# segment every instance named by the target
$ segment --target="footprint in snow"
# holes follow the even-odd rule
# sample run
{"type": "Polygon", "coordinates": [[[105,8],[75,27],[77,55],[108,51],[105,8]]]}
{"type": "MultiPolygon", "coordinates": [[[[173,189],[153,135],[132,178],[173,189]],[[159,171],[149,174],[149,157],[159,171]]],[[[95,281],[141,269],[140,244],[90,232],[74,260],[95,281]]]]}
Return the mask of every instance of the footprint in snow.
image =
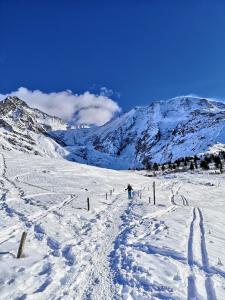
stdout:
{"type": "Polygon", "coordinates": [[[25,300],[27,297],[27,295],[25,294],[21,296],[15,298],[15,300],[25,300]]]}
{"type": "Polygon", "coordinates": [[[99,278],[95,278],[94,282],[95,284],[99,284],[100,283],[100,279],[99,278]]]}
{"type": "Polygon", "coordinates": [[[11,285],[14,281],[15,283],[15,278],[10,279],[7,283],[9,285],[11,285]]]}
{"type": "Polygon", "coordinates": [[[52,267],[50,263],[48,263],[44,265],[42,269],[38,274],[40,276],[44,275],[48,275],[48,277],[51,273],[52,267]]]}
{"type": "Polygon", "coordinates": [[[173,278],[174,281],[180,281],[181,279],[182,278],[178,275],[180,274],[176,274],[173,278]]]}
{"type": "Polygon", "coordinates": [[[72,266],[75,262],[75,257],[73,253],[72,252],[72,246],[70,245],[66,245],[62,250],[62,254],[65,259],[66,259],[66,263],[68,266],[72,266]]]}
{"type": "Polygon", "coordinates": [[[58,243],[55,239],[48,237],[47,240],[47,245],[53,250],[52,255],[57,257],[61,256],[60,255],[59,251],[60,247],[59,241],[58,243]]]}
{"type": "Polygon", "coordinates": [[[25,271],[25,268],[24,267],[20,267],[16,269],[16,272],[21,272],[25,271]]]}
{"type": "Polygon", "coordinates": [[[34,293],[40,293],[44,291],[52,281],[52,279],[51,278],[47,278],[44,282],[34,293]]]}
{"type": "Polygon", "coordinates": [[[34,227],[35,236],[38,240],[42,240],[45,233],[44,229],[42,228],[40,224],[36,224],[34,227]]]}

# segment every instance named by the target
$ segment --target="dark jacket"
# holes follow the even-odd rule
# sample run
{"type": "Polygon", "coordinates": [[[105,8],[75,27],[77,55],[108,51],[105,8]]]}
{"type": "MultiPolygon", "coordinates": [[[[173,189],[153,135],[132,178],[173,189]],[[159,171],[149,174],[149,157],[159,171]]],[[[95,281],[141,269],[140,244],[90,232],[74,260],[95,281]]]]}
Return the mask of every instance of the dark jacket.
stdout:
{"type": "Polygon", "coordinates": [[[129,184],[125,190],[132,191],[133,190],[131,185],[129,184]]]}

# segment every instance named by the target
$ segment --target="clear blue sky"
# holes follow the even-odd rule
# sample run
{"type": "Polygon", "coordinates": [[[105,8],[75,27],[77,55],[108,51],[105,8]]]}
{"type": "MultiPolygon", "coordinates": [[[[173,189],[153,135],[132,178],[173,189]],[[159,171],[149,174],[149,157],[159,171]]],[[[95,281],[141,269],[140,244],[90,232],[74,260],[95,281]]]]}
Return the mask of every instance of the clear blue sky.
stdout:
{"type": "Polygon", "coordinates": [[[196,0],[170,0],[141,1],[123,0],[119,1],[51,0],[0,0],[0,92],[5,93],[15,90],[20,86],[24,86],[30,89],[38,89],[47,92],[70,89],[74,92],[81,93],[87,90],[98,92],[100,87],[105,86],[120,94],[120,98],[115,94],[112,98],[117,100],[125,111],[133,106],[150,103],[154,99],[162,99],[184,94],[194,93],[205,96],[225,98],[225,0],[204,1],[196,0]]]}

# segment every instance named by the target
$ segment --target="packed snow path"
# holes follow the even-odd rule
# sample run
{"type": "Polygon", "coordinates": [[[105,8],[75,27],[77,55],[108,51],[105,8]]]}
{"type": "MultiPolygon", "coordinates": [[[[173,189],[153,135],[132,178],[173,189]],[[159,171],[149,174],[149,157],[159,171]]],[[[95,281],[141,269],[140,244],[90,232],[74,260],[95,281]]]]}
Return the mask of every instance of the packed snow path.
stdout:
{"type": "Polygon", "coordinates": [[[169,175],[152,179],[139,172],[106,170],[55,159],[50,160],[39,157],[0,151],[0,160],[0,300],[13,299],[79,299],[83,300],[92,299],[103,300],[112,299],[139,299],[196,299],[221,300],[225,299],[225,255],[223,250],[225,246],[224,234],[225,222],[224,200],[225,188],[223,183],[225,179],[224,175],[216,175],[205,173],[192,174],[188,173],[169,175]],[[28,232],[23,259],[15,259],[22,231],[28,232]],[[127,183],[131,183],[135,190],[133,199],[128,200],[125,190],[127,183]],[[156,183],[156,206],[152,202],[152,187],[153,179],[156,183]],[[87,197],[90,197],[90,211],[87,211],[87,197]],[[112,195],[108,192],[114,189],[112,195]]]}

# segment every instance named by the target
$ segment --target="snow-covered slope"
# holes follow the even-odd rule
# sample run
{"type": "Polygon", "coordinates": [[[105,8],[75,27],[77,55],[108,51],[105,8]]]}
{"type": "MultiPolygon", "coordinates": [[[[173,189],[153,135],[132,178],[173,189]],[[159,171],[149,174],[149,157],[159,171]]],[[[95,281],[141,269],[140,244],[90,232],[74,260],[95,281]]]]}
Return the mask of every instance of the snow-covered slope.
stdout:
{"type": "Polygon", "coordinates": [[[64,160],[52,159],[10,151],[0,150],[0,300],[23,299],[30,300],[88,300],[155,300],[159,299],[188,300],[194,299],[225,300],[225,244],[224,233],[225,223],[224,212],[225,174],[217,175],[199,171],[182,173],[151,178],[132,171],[117,171],[83,165],[64,160]],[[23,231],[27,232],[23,258],[16,259],[20,239],[23,231]],[[128,182],[134,187],[134,199],[127,200],[127,193],[124,189],[128,182]],[[154,179],[156,186],[156,206],[152,201],[152,185],[154,179]],[[87,210],[87,196],[90,200],[90,211],[87,210]]]}
{"type": "Polygon", "coordinates": [[[53,117],[46,114],[37,109],[30,108],[25,102],[16,97],[7,97],[6,99],[0,102],[0,145],[4,148],[10,150],[16,150],[42,155],[57,157],[61,157],[67,154],[67,151],[61,147],[58,139],[53,139],[49,136],[49,132],[55,130],[67,130],[67,124],[57,117],[53,117]]]}
{"type": "Polygon", "coordinates": [[[164,101],[155,102],[149,106],[145,107],[137,107],[106,124],[102,126],[89,129],[83,129],[64,131],[58,131],[54,133],[67,144],[67,148],[70,153],[77,155],[76,159],[91,164],[105,167],[118,168],[132,168],[135,166],[142,166],[143,162],[148,160],[154,162],[164,163],[182,157],[197,154],[208,151],[211,147],[217,143],[225,143],[225,104],[207,99],[188,97],[179,97],[164,101]]]}

